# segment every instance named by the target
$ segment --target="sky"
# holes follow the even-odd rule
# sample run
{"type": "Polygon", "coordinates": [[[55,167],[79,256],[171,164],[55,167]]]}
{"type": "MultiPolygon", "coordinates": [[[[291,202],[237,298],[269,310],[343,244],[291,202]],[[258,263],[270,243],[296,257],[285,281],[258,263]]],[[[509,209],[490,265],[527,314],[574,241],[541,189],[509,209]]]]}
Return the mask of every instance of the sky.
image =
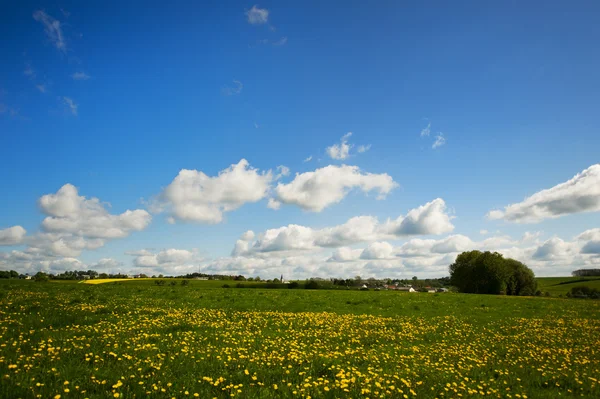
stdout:
{"type": "Polygon", "coordinates": [[[34,2],[25,1],[0,4],[0,160],[0,269],[29,273],[92,269],[102,272],[178,275],[195,272],[276,278],[343,277],[409,278],[444,277],[459,252],[473,249],[496,251],[525,263],[539,276],[564,276],[579,268],[600,268],[600,38],[598,1],[408,2],[249,2],[34,2]]]}

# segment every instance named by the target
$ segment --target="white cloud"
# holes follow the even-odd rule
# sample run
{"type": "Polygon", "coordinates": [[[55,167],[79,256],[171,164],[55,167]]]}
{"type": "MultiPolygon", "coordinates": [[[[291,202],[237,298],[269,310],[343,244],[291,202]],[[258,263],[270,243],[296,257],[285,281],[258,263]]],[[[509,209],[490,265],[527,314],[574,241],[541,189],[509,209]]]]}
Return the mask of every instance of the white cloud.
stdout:
{"type": "Polygon", "coordinates": [[[38,10],[33,13],[33,18],[44,26],[45,33],[48,38],[59,51],[66,52],[66,43],[62,29],[61,22],[51,16],[42,10],[38,10]]]}
{"type": "Polygon", "coordinates": [[[305,163],[311,161],[313,157],[312,156],[311,154],[310,156],[309,156],[302,161],[305,163]]]}
{"type": "Polygon", "coordinates": [[[98,271],[98,272],[117,273],[121,272],[123,267],[123,263],[114,259],[110,258],[102,258],[94,264],[89,265],[90,269],[98,271]]]}
{"type": "Polygon", "coordinates": [[[80,255],[83,250],[92,250],[104,246],[107,240],[126,237],[135,231],[141,231],[149,225],[151,218],[150,214],[144,210],[129,210],[117,215],[110,214],[99,199],[79,196],[77,188],[70,184],[66,184],[55,193],[42,196],[39,201],[40,208],[47,216],[42,222],[41,226],[44,231],[35,234],[25,242],[29,245],[27,252],[54,256],[75,257],[80,255]]]}
{"type": "Polygon", "coordinates": [[[76,116],[78,115],[78,106],[71,98],[62,96],[64,97],[62,97],[63,102],[68,108],[71,113],[76,116]]]}
{"type": "Polygon", "coordinates": [[[280,209],[281,205],[281,202],[278,201],[273,198],[269,198],[268,200],[267,207],[270,209],[276,210],[280,209]]]}
{"type": "Polygon", "coordinates": [[[22,226],[14,226],[4,229],[0,229],[0,246],[6,246],[17,245],[22,243],[26,235],[26,230],[22,226]]]}
{"type": "Polygon", "coordinates": [[[237,80],[232,81],[233,85],[231,86],[227,86],[222,88],[222,91],[223,95],[229,96],[233,95],[237,95],[241,93],[243,88],[243,83],[237,80]]]}
{"type": "Polygon", "coordinates": [[[283,177],[289,176],[290,172],[290,170],[288,167],[281,165],[277,167],[277,171],[280,172],[275,176],[275,180],[279,180],[283,177]]]}
{"type": "Polygon", "coordinates": [[[268,22],[269,11],[266,9],[257,8],[259,7],[255,4],[251,9],[246,11],[245,14],[246,14],[248,23],[253,25],[257,25],[264,24],[268,22]]]}
{"type": "Polygon", "coordinates": [[[439,132],[435,137],[435,140],[432,146],[432,149],[435,149],[440,147],[444,145],[446,141],[445,136],[444,138],[443,133],[439,132]]]}
{"type": "Polygon", "coordinates": [[[348,140],[351,136],[353,132],[349,132],[341,138],[340,144],[335,144],[331,146],[326,149],[327,154],[333,159],[338,160],[343,160],[349,157],[349,152],[352,147],[353,146],[348,144],[348,140]]]}
{"type": "Polygon", "coordinates": [[[477,246],[468,236],[460,235],[452,235],[438,241],[431,247],[431,251],[435,253],[440,253],[442,254],[468,251],[473,249],[477,246]]]}
{"type": "Polygon", "coordinates": [[[340,247],[334,251],[331,257],[326,261],[331,262],[350,262],[358,260],[361,256],[363,250],[359,249],[353,249],[349,247],[340,247]]]}
{"type": "Polygon", "coordinates": [[[86,80],[90,79],[90,76],[84,72],[82,71],[78,71],[80,72],[76,72],[71,75],[72,79],[75,80],[79,81],[82,80],[86,80]]]}
{"type": "Polygon", "coordinates": [[[383,227],[389,234],[397,236],[435,234],[442,234],[452,231],[454,227],[451,222],[452,217],[447,213],[445,201],[440,198],[436,199],[410,211],[405,217],[400,217],[395,220],[388,220],[383,227]]]}
{"type": "Polygon", "coordinates": [[[155,253],[151,253],[148,251],[141,252],[134,258],[134,266],[151,268],[158,267],[179,266],[187,263],[193,259],[194,253],[188,250],[176,249],[168,249],[155,253]]]}
{"type": "Polygon", "coordinates": [[[522,202],[506,206],[503,210],[492,210],[486,216],[490,219],[503,219],[507,221],[519,223],[535,223],[547,219],[552,219],[571,214],[587,212],[600,212],[600,164],[594,164],[569,180],[551,188],[540,191],[527,198],[522,202]]]}
{"type": "Polygon", "coordinates": [[[247,255],[283,251],[300,251],[313,250],[321,248],[333,248],[368,242],[372,242],[374,246],[365,255],[372,253],[383,253],[389,248],[386,243],[374,243],[376,241],[401,238],[406,236],[415,235],[443,234],[450,231],[455,227],[450,223],[450,218],[445,212],[445,204],[443,200],[437,199],[425,205],[408,212],[406,216],[401,216],[395,220],[381,223],[373,216],[359,216],[349,219],[346,223],[336,226],[317,229],[299,225],[290,225],[268,230],[257,235],[254,243],[246,236],[237,242],[232,253],[236,255],[247,255]]]}
{"type": "Polygon", "coordinates": [[[194,272],[198,272],[203,261],[203,259],[196,250],[190,250],[169,248],[158,252],[153,252],[146,250],[130,252],[125,253],[135,256],[133,263],[135,272],[140,272],[148,274],[182,275],[194,272]]]}
{"type": "Polygon", "coordinates": [[[392,190],[398,186],[388,174],[379,174],[363,173],[358,167],[344,165],[338,166],[331,165],[314,171],[297,174],[292,182],[287,184],[279,183],[275,189],[276,199],[280,203],[296,205],[308,211],[319,212],[331,205],[340,202],[352,189],[358,189],[366,193],[373,191],[378,191],[378,199],[383,199],[392,190]]]}
{"type": "Polygon", "coordinates": [[[552,260],[557,259],[561,259],[572,256],[575,251],[574,245],[572,243],[566,242],[560,238],[554,237],[545,242],[537,248],[532,257],[537,259],[552,260]]]}
{"type": "Polygon", "coordinates": [[[41,232],[37,233],[27,240],[28,247],[26,251],[32,253],[42,254],[49,257],[55,256],[72,257],[77,257],[85,250],[95,250],[105,245],[107,239],[97,238],[91,238],[79,236],[67,233],[47,233],[41,232]]]}
{"type": "Polygon", "coordinates": [[[158,212],[168,209],[173,222],[177,220],[182,221],[213,224],[223,221],[223,213],[237,209],[246,203],[256,202],[266,197],[273,178],[271,171],[261,172],[251,167],[246,159],[242,160],[219,172],[218,176],[210,177],[201,171],[183,169],[163,191],[153,205],[152,210],[158,212]]]}
{"type": "Polygon", "coordinates": [[[386,259],[391,258],[394,250],[392,245],[387,242],[373,242],[368,245],[362,252],[360,256],[361,259],[370,259],[368,260],[377,259],[386,259]]]}
{"type": "Polygon", "coordinates": [[[41,210],[48,215],[42,222],[43,229],[48,232],[72,234],[80,237],[108,239],[125,237],[134,231],[140,231],[146,228],[151,220],[150,214],[144,210],[138,209],[133,211],[128,210],[118,215],[113,215],[109,213],[99,199],[95,198],[87,199],[83,196],[79,196],[77,188],[70,184],[66,184],[54,194],[45,195],[40,198],[39,203],[41,210]]]}
{"type": "Polygon", "coordinates": [[[371,144],[367,145],[362,145],[358,146],[357,151],[358,153],[362,153],[366,152],[371,149],[371,144]]]}
{"type": "Polygon", "coordinates": [[[427,123],[429,124],[424,128],[421,130],[420,135],[421,137],[425,137],[430,135],[431,130],[430,129],[431,127],[431,123],[427,123]]]}
{"type": "Polygon", "coordinates": [[[42,93],[46,93],[46,91],[47,89],[45,84],[40,84],[36,85],[36,88],[42,93]]]}
{"type": "Polygon", "coordinates": [[[488,230],[483,229],[478,232],[482,235],[487,235],[489,233],[488,230]]]}

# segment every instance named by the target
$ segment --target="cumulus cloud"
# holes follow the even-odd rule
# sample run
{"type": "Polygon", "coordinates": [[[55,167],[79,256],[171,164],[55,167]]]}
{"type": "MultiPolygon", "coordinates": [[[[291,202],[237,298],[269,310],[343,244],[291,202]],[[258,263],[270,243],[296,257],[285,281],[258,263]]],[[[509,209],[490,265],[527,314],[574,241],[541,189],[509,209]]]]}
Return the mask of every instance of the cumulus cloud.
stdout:
{"type": "Polygon", "coordinates": [[[551,188],[540,191],[525,199],[524,201],[506,206],[503,210],[492,210],[487,215],[489,219],[503,219],[507,221],[519,223],[535,223],[547,219],[552,219],[571,214],[587,212],[600,212],[600,164],[594,164],[569,180],[551,188]]]}
{"type": "Polygon", "coordinates": [[[476,247],[475,243],[468,237],[463,235],[457,234],[459,235],[452,235],[438,241],[431,247],[431,251],[435,253],[439,253],[443,254],[457,252],[469,251],[476,247]]]}
{"type": "Polygon", "coordinates": [[[370,259],[368,260],[377,259],[386,259],[391,257],[394,250],[393,246],[387,242],[373,242],[368,245],[362,252],[360,256],[361,259],[370,259]]]}
{"type": "Polygon", "coordinates": [[[356,166],[343,165],[339,166],[330,165],[313,171],[297,174],[292,182],[287,184],[279,183],[275,189],[275,199],[280,203],[296,205],[307,211],[318,212],[333,204],[338,203],[353,189],[357,189],[367,193],[375,190],[378,194],[378,199],[382,199],[398,185],[387,173],[380,174],[364,173],[356,166]]]}
{"type": "Polygon", "coordinates": [[[544,242],[541,246],[539,246],[533,254],[533,258],[549,260],[549,259],[564,258],[569,256],[573,254],[573,247],[572,243],[565,242],[562,238],[554,237],[544,242]]]}
{"type": "Polygon", "coordinates": [[[26,230],[22,226],[14,226],[4,229],[0,229],[0,246],[4,246],[17,245],[22,243],[26,235],[26,230]]]}
{"type": "Polygon", "coordinates": [[[385,223],[384,228],[389,234],[397,236],[436,234],[442,234],[452,231],[454,227],[451,222],[452,217],[447,212],[445,201],[440,198],[436,199],[410,211],[406,216],[402,216],[394,220],[389,220],[385,223]]]}
{"type": "Polygon", "coordinates": [[[251,9],[246,11],[245,14],[246,14],[248,23],[254,25],[267,24],[269,15],[269,10],[260,8],[255,4],[251,9]]]}
{"type": "Polygon", "coordinates": [[[151,215],[145,210],[127,210],[120,214],[110,214],[104,204],[97,198],[88,198],[79,195],[77,188],[70,184],[66,184],[55,193],[42,196],[38,202],[40,209],[47,215],[42,222],[41,226],[43,231],[37,233],[27,240],[28,251],[68,257],[74,257],[80,255],[83,250],[92,250],[102,247],[107,240],[128,237],[132,232],[144,230],[151,221],[151,215]]]}
{"type": "MultiPolygon", "coordinates": [[[[243,238],[237,242],[232,253],[236,255],[243,255],[283,251],[302,251],[320,248],[334,248],[372,241],[374,246],[364,255],[385,253],[389,248],[387,243],[374,243],[377,241],[402,238],[406,236],[417,235],[442,234],[450,231],[454,228],[447,214],[444,201],[439,198],[418,208],[409,211],[406,216],[401,216],[393,221],[389,220],[384,223],[380,223],[377,218],[370,216],[359,216],[351,218],[345,224],[319,229],[315,229],[300,225],[290,225],[268,230],[257,235],[253,242],[243,238]]],[[[374,258],[375,254],[368,258],[374,258]]]]}
{"type": "Polygon", "coordinates": [[[79,195],[76,187],[70,184],[66,184],[54,194],[48,194],[41,197],[39,203],[41,210],[48,215],[42,222],[42,226],[45,231],[55,233],[65,233],[82,237],[107,239],[127,237],[132,231],[141,231],[149,225],[151,217],[147,211],[139,209],[132,211],[128,210],[118,215],[110,214],[98,198],[87,198],[79,195]]]}
{"type": "Polygon", "coordinates": [[[246,203],[256,202],[266,197],[273,178],[272,171],[261,172],[251,167],[247,160],[243,159],[220,172],[217,176],[211,177],[201,171],[183,169],[163,191],[153,203],[152,210],[156,212],[168,210],[173,221],[180,221],[213,224],[223,222],[223,213],[237,209],[246,203]]]}
{"type": "Polygon", "coordinates": [[[41,10],[34,11],[33,17],[36,21],[41,23],[44,27],[45,34],[55,47],[62,52],[66,52],[66,43],[62,29],[61,22],[51,16],[45,12],[41,10]]]}
{"type": "Polygon", "coordinates": [[[349,247],[340,247],[334,251],[332,255],[328,260],[328,262],[350,262],[358,260],[361,256],[363,250],[359,249],[353,249],[349,247]]]}
{"type": "Polygon", "coordinates": [[[193,260],[195,255],[194,252],[182,249],[166,249],[157,253],[153,253],[146,251],[139,252],[134,259],[134,265],[141,267],[151,267],[149,268],[158,267],[181,266],[193,260]]]}
{"type": "Polygon", "coordinates": [[[39,232],[32,236],[27,242],[28,246],[27,251],[31,253],[36,253],[43,254],[50,256],[77,257],[85,250],[95,250],[105,245],[107,239],[95,238],[91,238],[75,235],[68,233],[49,233],[39,232]]]}

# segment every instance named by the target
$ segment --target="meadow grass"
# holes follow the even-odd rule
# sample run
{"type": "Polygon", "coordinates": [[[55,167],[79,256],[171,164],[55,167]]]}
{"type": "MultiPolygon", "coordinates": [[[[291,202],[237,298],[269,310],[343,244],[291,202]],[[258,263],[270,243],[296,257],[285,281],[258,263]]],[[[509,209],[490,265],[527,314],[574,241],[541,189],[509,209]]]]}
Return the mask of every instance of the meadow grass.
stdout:
{"type": "Polygon", "coordinates": [[[0,281],[0,396],[8,398],[135,398],[145,397],[166,398],[267,398],[288,397],[339,398],[343,397],[428,398],[481,397],[521,398],[600,397],[597,378],[600,374],[600,302],[589,300],[513,297],[453,294],[402,293],[386,291],[223,289],[208,281],[191,281],[189,286],[156,286],[150,279],[100,284],[61,284],[12,281],[0,281]]]}
{"type": "Polygon", "coordinates": [[[586,286],[600,290],[600,277],[544,277],[536,279],[538,283],[538,289],[544,292],[548,292],[553,296],[566,295],[573,287],[582,286],[586,286]]]}

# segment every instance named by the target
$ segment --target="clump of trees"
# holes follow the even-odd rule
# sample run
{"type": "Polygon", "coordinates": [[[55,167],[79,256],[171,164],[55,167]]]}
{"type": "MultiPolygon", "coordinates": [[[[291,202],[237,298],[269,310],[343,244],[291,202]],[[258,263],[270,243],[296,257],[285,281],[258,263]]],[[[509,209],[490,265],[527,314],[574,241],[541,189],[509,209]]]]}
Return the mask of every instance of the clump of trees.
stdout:
{"type": "Polygon", "coordinates": [[[451,284],[456,287],[460,292],[467,293],[490,294],[522,295],[529,296],[534,295],[537,290],[537,284],[533,271],[524,264],[511,258],[505,258],[499,252],[483,252],[475,250],[474,251],[464,252],[458,255],[454,263],[449,266],[451,284]]]}
{"type": "Polygon", "coordinates": [[[578,277],[579,277],[600,276],[600,269],[580,269],[572,272],[572,275],[578,277]]]}
{"type": "Polygon", "coordinates": [[[19,273],[13,270],[8,271],[0,270],[0,279],[14,279],[19,278],[19,273]]]}
{"type": "Polygon", "coordinates": [[[600,290],[586,286],[578,286],[573,288],[567,293],[567,297],[572,298],[581,298],[600,299],[600,290]]]}

